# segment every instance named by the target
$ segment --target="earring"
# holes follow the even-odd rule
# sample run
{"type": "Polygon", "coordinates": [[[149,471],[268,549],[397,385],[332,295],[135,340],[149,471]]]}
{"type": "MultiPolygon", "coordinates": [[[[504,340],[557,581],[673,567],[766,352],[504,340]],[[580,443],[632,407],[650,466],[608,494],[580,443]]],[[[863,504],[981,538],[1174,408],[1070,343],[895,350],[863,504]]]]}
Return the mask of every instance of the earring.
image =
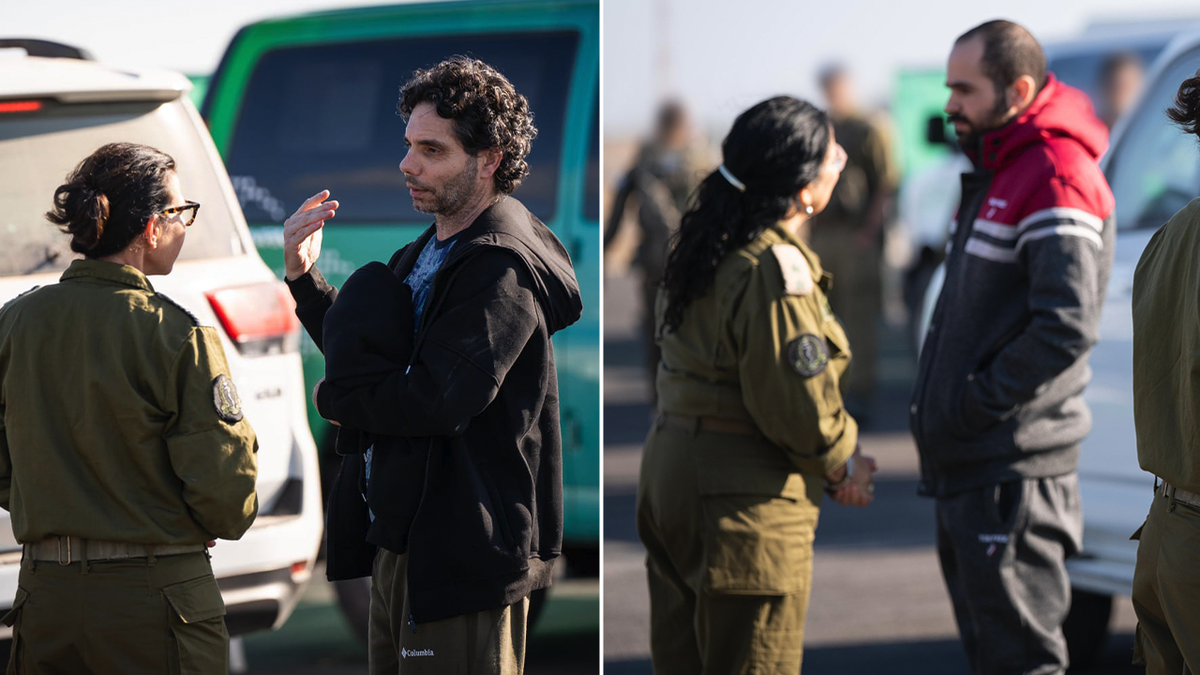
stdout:
{"type": "Polygon", "coordinates": [[[805,205],[805,213],[810,216],[812,215],[814,210],[812,206],[810,205],[805,205]]]}

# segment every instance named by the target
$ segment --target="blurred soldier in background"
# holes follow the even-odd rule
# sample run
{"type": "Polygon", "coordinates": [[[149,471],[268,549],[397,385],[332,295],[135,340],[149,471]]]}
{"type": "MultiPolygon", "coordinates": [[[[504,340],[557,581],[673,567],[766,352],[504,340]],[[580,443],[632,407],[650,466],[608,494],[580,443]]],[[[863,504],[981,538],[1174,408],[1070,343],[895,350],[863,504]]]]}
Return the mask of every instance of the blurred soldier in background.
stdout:
{"type": "Polygon", "coordinates": [[[882,126],[864,116],[857,107],[849,74],[841,65],[832,65],[822,72],[820,82],[838,140],[848,155],[847,165],[825,211],[812,219],[809,234],[811,246],[835,280],[828,296],[835,315],[842,321],[849,341],[854,347],[855,360],[842,387],[843,398],[850,414],[865,423],[869,416],[875,381],[878,340],[878,321],[882,307],[881,269],[884,244],[884,227],[897,180],[897,171],[891,159],[890,140],[882,126]]]}
{"type": "Polygon", "coordinates": [[[602,244],[607,252],[617,236],[630,198],[634,199],[637,206],[636,222],[641,240],[632,263],[643,275],[643,337],[646,348],[645,359],[651,390],[652,409],[657,399],[654,389],[660,351],[655,339],[654,302],[658,285],[663,275],[670,239],[677,229],[689,197],[710,165],[700,143],[696,142],[693,126],[685,107],[679,101],[670,101],[663,104],[658,113],[654,136],[640,148],[635,164],[622,180],[612,205],[602,244]]]}
{"type": "Polygon", "coordinates": [[[1102,121],[1111,129],[1119,119],[1133,104],[1141,90],[1143,84],[1145,67],[1141,57],[1132,52],[1117,52],[1108,56],[1102,64],[1099,75],[1101,107],[1097,112],[1102,121]]]}

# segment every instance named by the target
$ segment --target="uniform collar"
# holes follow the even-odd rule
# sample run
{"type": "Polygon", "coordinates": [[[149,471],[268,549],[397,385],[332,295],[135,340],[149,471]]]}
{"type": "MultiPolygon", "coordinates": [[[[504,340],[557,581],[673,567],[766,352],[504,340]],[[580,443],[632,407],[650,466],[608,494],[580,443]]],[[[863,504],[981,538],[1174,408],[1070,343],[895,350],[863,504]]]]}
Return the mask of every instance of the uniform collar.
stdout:
{"type": "Polygon", "coordinates": [[[146,276],[136,268],[126,265],[106,261],[89,259],[74,260],[61,276],[60,281],[66,281],[70,279],[80,279],[92,281],[101,281],[144,290],[153,293],[154,289],[146,276]]]}
{"type": "Polygon", "coordinates": [[[824,290],[828,292],[833,277],[822,269],[819,258],[807,245],[803,240],[795,235],[780,223],[776,223],[770,229],[783,243],[792,245],[799,249],[807,262],[814,282],[824,290]]]}

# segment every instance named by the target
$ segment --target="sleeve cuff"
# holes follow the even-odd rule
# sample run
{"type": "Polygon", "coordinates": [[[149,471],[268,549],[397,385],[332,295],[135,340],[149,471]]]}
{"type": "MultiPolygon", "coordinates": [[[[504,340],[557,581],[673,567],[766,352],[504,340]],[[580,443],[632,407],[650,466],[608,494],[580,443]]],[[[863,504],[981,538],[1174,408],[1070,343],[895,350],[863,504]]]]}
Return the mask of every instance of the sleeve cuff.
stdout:
{"type": "Polygon", "coordinates": [[[822,476],[826,476],[845,464],[851,457],[858,445],[858,427],[856,421],[846,413],[846,424],[842,435],[821,459],[822,465],[822,476]]]}
{"type": "Polygon", "coordinates": [[[315,264],[308,272],[294,280],[284,279],[298,308],[317,302],[326,297],[333,290],[315,264]]]}
{"type": "Polygon", "coordinates": [[[823,453],[815,457],[808,457],[793,461],[796,466],[802,473],[824,477],[833,472],[848,461],[858,445],[858,429],[857,422],[846,413],[846,420],[842,435],[823,453]]]}
{"type": "Polygon", "coordinates": [[[334,415],[332,409],[333,402],[332,398],[333,394],[332,390],[333,388],[328,381],[322,381],[317,389],[316,402],[317,411],[323,419],[338,421],[334,415]]]}

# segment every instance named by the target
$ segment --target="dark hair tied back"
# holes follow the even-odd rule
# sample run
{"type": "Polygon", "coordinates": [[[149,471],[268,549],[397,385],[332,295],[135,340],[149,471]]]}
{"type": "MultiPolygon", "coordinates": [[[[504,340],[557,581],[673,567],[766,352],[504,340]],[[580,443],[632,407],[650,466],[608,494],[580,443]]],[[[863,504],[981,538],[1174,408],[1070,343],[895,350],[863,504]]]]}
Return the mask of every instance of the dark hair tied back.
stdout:
{"type": "Polygon", "coordinates": [[[170,156],[152,147],[130,143],[112,143],[101,147],[81,162],[55,191],[53,209],[46,214],[47,219],[72,237],[71,249],[90,258],[102,258],[124,250],[143,230],[149,219],[171,205],[166,182],[176,163],[170,156]]]}
{"type": "Polygon", "coordinates": [[[1173,107],[1167,110],[1167,116],[1187,133],[1200,136],[1200,71],[1197,71],[1196,75],[1184,81],[1179,88],[1173,107]]]}
{"type": "Polygon", "coordinates": [[[715,170],[700,184],[682,221],[667,262],[662,284],[667,296],[665,328],[673,332],[682,323],[684,310],[692,301],[705,293],[714,280],[718,266],[726,255],[749,242],[766,228],[784,219],[793,205],[795,195],[818,176],[828,149],[831,132],[827,115],[807,102],[787,96],[779,96],[760,103],[739,115],[722,144],[723,164],[745,187],[744,193],[715,170]]]}

